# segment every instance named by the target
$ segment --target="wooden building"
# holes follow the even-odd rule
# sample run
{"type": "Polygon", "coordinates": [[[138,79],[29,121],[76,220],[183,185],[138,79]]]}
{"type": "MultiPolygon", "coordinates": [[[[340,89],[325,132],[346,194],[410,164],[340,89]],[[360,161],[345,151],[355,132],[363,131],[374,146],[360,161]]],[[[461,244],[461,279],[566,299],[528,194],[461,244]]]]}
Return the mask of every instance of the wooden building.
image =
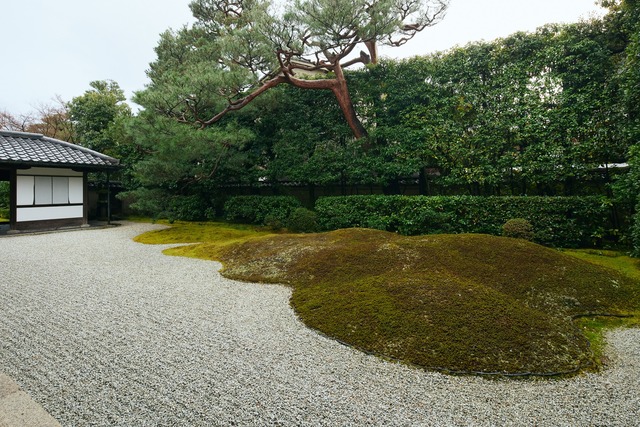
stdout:
{"type": "Polygon", "coordinates": [[[87,225],[89,206],[87,176],[88,172],[111,171],[120,169],[119,160],[86,148],[38,134],[8,131],[0,131],[0,180],[10,181],[10,231],[50,229],[87,225]]]}

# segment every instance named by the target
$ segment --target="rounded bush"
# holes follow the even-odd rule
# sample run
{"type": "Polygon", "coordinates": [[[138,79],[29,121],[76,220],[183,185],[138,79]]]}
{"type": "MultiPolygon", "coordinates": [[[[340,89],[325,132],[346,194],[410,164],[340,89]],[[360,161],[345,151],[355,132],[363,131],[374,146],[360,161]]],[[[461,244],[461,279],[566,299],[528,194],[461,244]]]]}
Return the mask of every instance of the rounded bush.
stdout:
{"type": "Polygon", "coordinates": [[[263,221],[263,225],[270,229],[274,231],[278,231],[284,228],[285,227],[284,223],[281,218],[276,215],[271,214],[267,214],[269,215],[266,215],[263,221]]]}
{"type": "Polygon", "coordinates": [[[301,232],[305,233],[318,231],[319,228],[318,223],[318,217],[316,213],[308,209],[304,208],[296,208],[291,214],[288,219],[287,224],[290,231],[297,232],[301,232]]]}
{"type": "Polygon", "coordinates": [[[195,194],[190,196],[175,196],[170,200],[168,210],[168,219],[171,220],[196,221],[204,219],[207,207],[203,199],[195,194]]]}
{"type": "Polygon", "coordinates": [[[527,220],[523,218],[515,218],[507,221],[502,227],[502,235],[506,237],[517,238],[532,241],[534,237],[534,233],[532,224],[527,220]]]}

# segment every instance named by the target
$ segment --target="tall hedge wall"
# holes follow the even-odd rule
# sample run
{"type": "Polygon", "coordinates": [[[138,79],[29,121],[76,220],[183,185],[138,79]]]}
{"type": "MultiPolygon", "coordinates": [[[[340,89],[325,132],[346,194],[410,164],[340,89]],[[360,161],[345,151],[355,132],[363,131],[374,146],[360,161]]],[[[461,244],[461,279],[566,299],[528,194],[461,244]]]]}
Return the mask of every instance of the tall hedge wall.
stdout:
{"type": "Polygon", "coordinates": [[[505,222],[514,218],[524,218],[532,223],[535,235],[534,240],[542,244],[561,247],[589,246],[605,234],[610,225],[610,202],[607,198],[595,196],[581,197],[488,197],[462,196],[372,196],[323,197],[318,200],[315,207],[320,226],[326,230],[350,227],[365,227],[397,232],[409,235],[441,233],[483,233],[499,235],[505,222]]]}

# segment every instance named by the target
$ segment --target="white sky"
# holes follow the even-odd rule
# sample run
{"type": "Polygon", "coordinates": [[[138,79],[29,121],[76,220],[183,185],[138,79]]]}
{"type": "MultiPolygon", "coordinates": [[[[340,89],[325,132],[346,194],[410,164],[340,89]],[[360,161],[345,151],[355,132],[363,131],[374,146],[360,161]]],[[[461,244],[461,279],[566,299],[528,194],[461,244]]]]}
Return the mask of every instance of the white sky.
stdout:
{"type": "MultiPolygon", "coordinates": [[[[193,20],[188,7],[189,0],[0,0],[0,38],[2,45],[0,72],[0,109],[16,115],[29,113],[40,105],[50,103],[57,94],[66,102],[88,90],[90,81],[111,79],[118,82],[129,98],[135,91],[143,89],[147,81],[145,71],[155,58],[154,48],[159,40],[159,34],[169,28],[177,29],[193,20]]],[[[381,56],[400,58],[442,50],[473,41],[490,40],[520,31],[531,31],[547,23],[568,23],[604,12],[591,0],[451,0],[450,8],[444,21],[420,34],[405,46],[393,49],[380,49],[381,56]]]]}

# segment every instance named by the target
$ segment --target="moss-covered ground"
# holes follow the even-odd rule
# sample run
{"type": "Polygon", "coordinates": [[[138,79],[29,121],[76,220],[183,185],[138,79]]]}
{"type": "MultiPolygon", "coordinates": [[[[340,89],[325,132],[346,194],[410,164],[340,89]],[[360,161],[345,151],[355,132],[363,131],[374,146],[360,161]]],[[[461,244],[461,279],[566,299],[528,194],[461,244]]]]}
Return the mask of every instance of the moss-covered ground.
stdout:
{"type": "Polygon", "coordinates": [[[201,243],[167,250],[168,254],[219,260],[224,264],[223,275],[237,280],[287,284],[293,288],[291,303],[302,321],[325,334],[362,350],[426,368],[451,372],[517,374],[550,374],[575,372],[595,366],[601,361],[602,330],[611,323],[603,320],[610,316],[636,315],[640,306],[640,276],[635,264],[625,273],[579,258],[573,253],[564,253],[521,240],[483,235],[438,235],[407,237],[375,230],[347,229],[315,234],[276,234],[223,224],[198,224],[180,223],[169,229],[150,232],[138,237],[138,241],[146,243],[201,243]]]}
{"type": "MultiPolygon", "coordinates": [[[[606,343],[604,339],[603,331],[607,329],[618,327],[640,327],[640,313],[636,312],[631,317],[601,316],[585,316],[576,319],[576,322],[590,342],[592,351],[597,365],[599,366],[607,362],[606,353],[606,343]]],[[[615,270],[625,275],[640,281],[640,259],[631,257],[624,253],[618,251],[595,249],[585,249],[583,250],[565,250],[564,253],[595,264],[615,270]]]]}

